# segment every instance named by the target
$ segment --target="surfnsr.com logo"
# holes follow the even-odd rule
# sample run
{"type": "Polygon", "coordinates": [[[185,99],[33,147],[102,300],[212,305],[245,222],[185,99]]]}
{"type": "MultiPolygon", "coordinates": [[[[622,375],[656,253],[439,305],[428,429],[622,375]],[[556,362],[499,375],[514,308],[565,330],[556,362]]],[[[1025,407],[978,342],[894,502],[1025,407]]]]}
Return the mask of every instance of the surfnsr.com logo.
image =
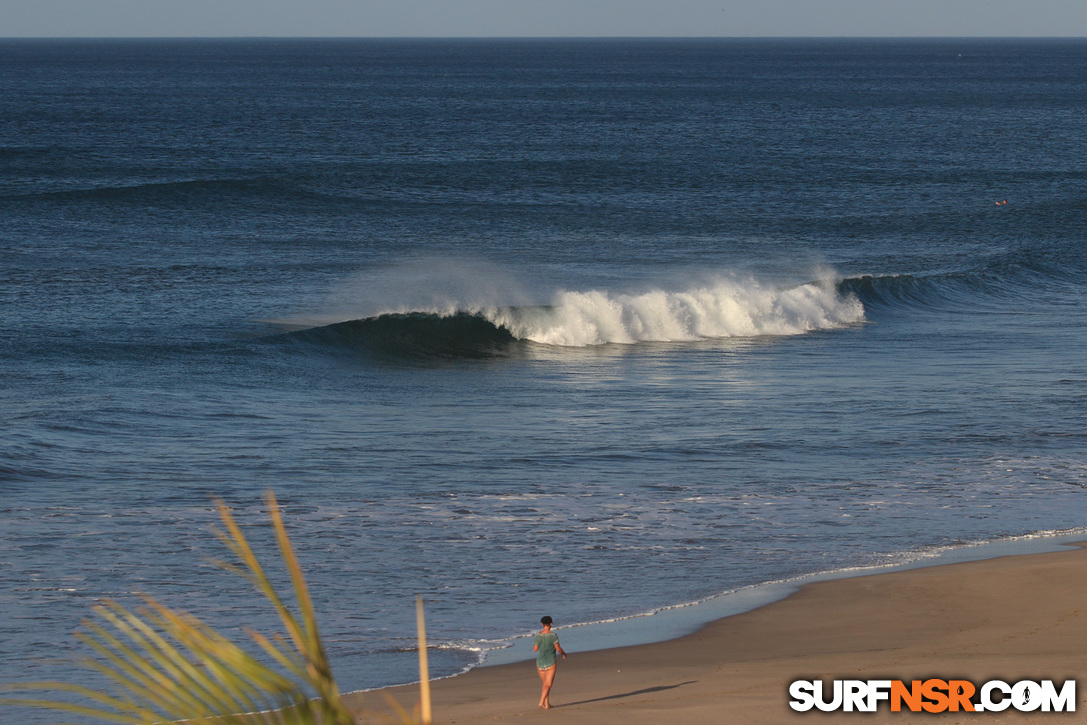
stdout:
{"type": "Polygon", "coordinates": [[[979,686],[967,680],[945,680],[932,678],[907,682],[899,680],[834,680],[831,687],[825,689],[822,680],[796,680],[789,686],[790,706],[795,711],[804,712],[816,709],[826,712],[875,712],[883,702],[888,703],[890,711],[933,712],[998,712],[1013,708],[1021,712],[1074,712],[1076,707],[1076,680],[1067,680],[1059,687],[1051,680],[1032,681],[1026,680],[1010,684],[1000,680],[988,681],[979,686]]]}

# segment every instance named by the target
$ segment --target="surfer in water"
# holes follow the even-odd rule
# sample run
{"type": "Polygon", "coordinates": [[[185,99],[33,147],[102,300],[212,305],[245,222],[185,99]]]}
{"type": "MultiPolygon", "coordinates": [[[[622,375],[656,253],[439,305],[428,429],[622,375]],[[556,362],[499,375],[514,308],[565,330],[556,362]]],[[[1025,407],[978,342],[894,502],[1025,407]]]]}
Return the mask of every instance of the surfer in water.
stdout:
{"type": "Polygon", "coordinates": [[[536,665],[542,684],[542,691],[540,701],[538,706],[543,709],[550,709],[549,694],[557,671],[556,652],[565,659],[566,655],[559,643],[558,636],[551,631],[553,619],[549,616],[541,617],[542,630],[535,635],[533,651],[537,653],[536,665]]]}

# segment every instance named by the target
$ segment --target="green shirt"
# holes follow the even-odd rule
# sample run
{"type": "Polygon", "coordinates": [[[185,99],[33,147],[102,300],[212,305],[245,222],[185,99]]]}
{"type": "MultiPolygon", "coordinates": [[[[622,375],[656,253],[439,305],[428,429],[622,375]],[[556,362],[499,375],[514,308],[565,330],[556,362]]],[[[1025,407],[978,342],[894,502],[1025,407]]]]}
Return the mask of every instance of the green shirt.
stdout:
{"type": "Polygon", "coordinates": [[[547,669],[554,665],[556,661],[556,646],[559,640],[557,634],[551,632],[546,633],[536,633],[534,641],[534,646],[538,648],[536,661],[538,669],[547,669]]]}

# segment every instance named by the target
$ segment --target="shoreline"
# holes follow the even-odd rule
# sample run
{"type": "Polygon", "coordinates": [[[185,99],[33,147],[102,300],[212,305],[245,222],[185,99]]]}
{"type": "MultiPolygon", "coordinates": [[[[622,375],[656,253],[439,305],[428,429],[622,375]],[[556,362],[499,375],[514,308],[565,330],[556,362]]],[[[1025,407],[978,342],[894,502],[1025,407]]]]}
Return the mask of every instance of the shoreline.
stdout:
{"type": "MultiPolygon", "coordinates": [[[[675,630],[673,624],[657,629],[655,641],[606,646],[589,628],[613,628],[624,621],[557,628],[570,657],[561,667],[552,698],[564,721],[575,723],[719,722],[726,706],[733,722],[778,722],[795,717],[841,717],[842,713],[794,712],[788,708],[787,684],[796,679],[859,679],[960,678],[979,683],[992,679],[1071,679],[1087,667],[1087,637],[1087,585],[1087,535],[1080,531],[1049,536],[1036,535],[947,550],[935,556],[883,567],[823,573],[739,591],[764,590],[746,598],[744,610],[716,617],[677,636],[659,636],[675,630]]],[[[532,650],[525,637],[527,655],[515,646],[506,649],[510,662],[487,662],[462,674],[432,680],[436,723],[556,717],[535,707],[539,684],[529,665],[532,650]]],[[[409,707],[418,697],[417,684],[346,694],[351,706],[371,716],[389,714],[386,695],[409,707]]],[[[988,713],[1016,722],[1074,718],[1076,713],[1008,713],[988,713]]],[[[919,715],[887,712],[886,708],[863,716],[868,722],[911,720],[919,715]]],[[[707,602],[736,596],[737,592],[665,611],[700,609],[707,602]]],[[[650,623],[665,612],[637,617],[650,623]]],[[[1086,691],[1080,691],[1078,709],[1083,711],[1086,691]]]]}
{"type": "MultiPolygon", "coordinates": [[[[941,547],[927,551],[903,552],[899,561],[822,571],[745,586],[691,602],[664,606],[647,612],[605,620],[560,626],[555,630],[575,633],[582,645],[581,652],[657,643],[684,637],[717,620],[755,610],[786,598],[811,583],[877,575],[885,573],[1011,556],[1058,552],[1087,539],[1087,528],[1055,532],[1044,532],[982,542],[941,547]]],[[[486,651],[481,662],[449,677],[456,677],[478,668],[527,661],[531,656],[531,633],[510,638],[507,646],[486,651]]]]}

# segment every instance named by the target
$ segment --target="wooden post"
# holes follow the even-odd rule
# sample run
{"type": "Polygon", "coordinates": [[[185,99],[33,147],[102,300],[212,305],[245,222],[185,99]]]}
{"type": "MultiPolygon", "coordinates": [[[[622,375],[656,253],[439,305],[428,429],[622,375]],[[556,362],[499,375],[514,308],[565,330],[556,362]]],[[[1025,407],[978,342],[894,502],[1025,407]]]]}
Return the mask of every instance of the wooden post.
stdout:
{"type": "Polygon", "coordinates": [[[420,688],[421,706],[421,719],[422,725],[432,725],[432,718],[427,649],[423,601],[420,595],[416,601],[417,623],[419,647],[420,688]]]}

